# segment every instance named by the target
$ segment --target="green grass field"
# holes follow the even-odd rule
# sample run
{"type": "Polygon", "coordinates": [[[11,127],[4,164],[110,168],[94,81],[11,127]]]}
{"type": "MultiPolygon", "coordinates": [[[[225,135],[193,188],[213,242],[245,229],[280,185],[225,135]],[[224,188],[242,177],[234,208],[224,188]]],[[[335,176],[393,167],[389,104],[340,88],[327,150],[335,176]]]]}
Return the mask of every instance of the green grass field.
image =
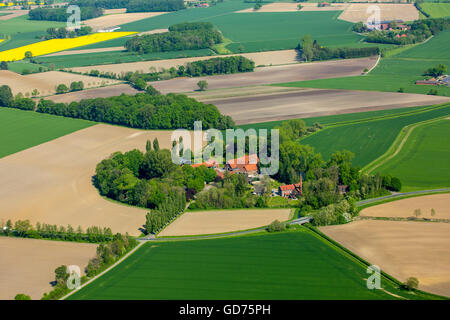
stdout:
{"type": "Polygon", "coordinates": [[[0,108],[0,158],[52,140],[75,131],[91,126],[96,123],[82,120],[67,118],[50,115],[7,108],[0,108]]]}
{"type": "Polygon", "coordinates": [[[414,112],[390,117],[385,119],[350,122],[346,124],[341,124],[326,128],[301,140],[301,144],[307,144],[313,146],[317,152],[320,152],[325,160],[329,158],[332,153],[339,150],[348,150],[355,153],[354,165],[363,167],[379,157],[387,151],[392,144],[404,126],[415,123],[448,115],[450,116],[450,103],[443,107],[433,108],[427,111],[414,112]]]}
{"type": "MultiPolygon", "coordinates": [[[[87,300],[94,299],[236,299],[396,299],[382,290],[368,290],[366,286],[366,268],[363,264],[306,229],[301,231],[209,240],[148,243],[112,270],[74,294],[69,299],[87,300]]],[[[408,293],[398,290],[390,280],[382,279],[382,287],[393,294],[404,295],[408,293]]],[[[421,297],[409,295],[413,298],[421,297]]]]}
{"type": "Polygon", "coordinates": [[[420,93],[424,94],[428,93],[430,89],[436,89],[439,95],[450,96],[450,87],[425,86],[415,85],[415,81],[423,78],[424,70],[442,63],[450,67],[450,29],[439,34],[427,42],[413,47],[387,58],[382,58],[378,66],[369,74],[366,76],[349,77],[285,83],[280,85],[292,87],[301,87],[322,88],[363,90],[396,92],[402,87],[406,93],[420,93]]]}
{"type": "Polygon", "coordinates": [[[418,126],[413,130],[398,154],[374,170],[384,174],[388,173],[400,178],[403,184],[402,191],[410,191],[437,188],[450,187],[450,119],[445,119],[418,126]]]}
{"type": "Polygon", "coordinates": [[[450,15],[450,3],[422,3],[421,6],[424,11],[430,15],[430,18],[440,18],[449,17],[450,15]]]}

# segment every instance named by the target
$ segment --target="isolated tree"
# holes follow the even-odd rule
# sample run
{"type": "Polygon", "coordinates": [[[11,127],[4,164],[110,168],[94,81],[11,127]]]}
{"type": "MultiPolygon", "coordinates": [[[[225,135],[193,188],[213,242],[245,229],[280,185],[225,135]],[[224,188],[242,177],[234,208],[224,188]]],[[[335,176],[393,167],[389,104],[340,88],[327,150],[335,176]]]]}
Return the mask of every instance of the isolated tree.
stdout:
{"type": "Polygon", "coordinates": [[[41,93],[36,89],[35,88],[32,92],[32,96],[35,97],[39,95],[41,93]]]}
{"type": "Polygon", "coordinates": [[[3,61],[1,61],[0,64],[0,70],[8,70],[8,66],[7,62],[3,61]]]}
{"type": "Polygon", "coordinates": [[[10,87],[6,85],[2,85],[4,86],[0,86],[0,106],[7,107],[12,103],[13,99],[13,95],[10,87]]]}
{"type": "Polygon", "coordinates": [[[422,214],[421,211],[420,207],[419,209],[415,209],[414,212],[414,216],[417,218],[422,214]]]}
{"type": "Polygon", "coordinates": [[[197,83],[197,84],[199,88],[200,91],[205,91],[207,89],[208,85],[207,81],[206,80],[202,80],[197,83]]]}
{"type": "Polygon", "coordinates": [[[297,7],[298,10],[300,10],[304,7],[300,4],[298,4],[297,7]]]}
{"type": "Polygon", "coordinates": [[[254,7],[254,9],[255,11],[260,9],[262,7],[260,3],[256,3],[254,7]]]}
{"type": "Polygon", "coordinates": [[[27,59],[31,59],[33,56],[31,51],[26,51],[25,54],[25,58],[27,59]]]}
{"type": "Polygon", "coordinates": [[[313,42],[312,38],[308,35],[304,35],[302,38],[301,48],[302,52],[302,57],[306,62],[311,61],[314,55],[313,48],[313,42]]]}
{"type": "Polygon", "coordinates": [[[68,272],[67,273],[67,268],[65,265],[61,265],[61,266],[56,268],[55,271],[55,280],[57,284],[57,285],[64,286],[66,285],[66,281],[69,277],[70,276],[68,272]]]}
{"type": "Polygon", "coordinates": [[[418,279],[414,277],[411,277],[407,279],[407,280],[404,284],[405,288],[410,291],[414,289],[417,289],[419,285],[419,281],[418,279]]]}
{"type": "Polygon", "coordinates": [[[432,208],[431,211],[431,215],[433,218],[436,214],[436,212],[434,208],[432,208]]]}
{"type": "Polygon", "coordinates": [[[158,139],[156,137],[153,142],[153,148],[155,151],[159,151],[160,150],[159,143],[158,139]]]}
{"type": "Polygon", "coordinates": [[[65,84],[61,84],[59,85],[58,85],[56,89],[56,93],[59,94],[65,93],[69,91],[69,89],[65,84]]]}
{"type": "Polygon", "coordinates": [[[147,140],[146,143],[146,150],[147,152],[151,151],[152,147],[152,145],[151,140],[147,140]]]}
{"type": "Polygon", "coordinates": [[[31,297],[28,295],[21,293],[20,293],[16,295],[14,299],[15,300],[31,300],[31,297]]]}

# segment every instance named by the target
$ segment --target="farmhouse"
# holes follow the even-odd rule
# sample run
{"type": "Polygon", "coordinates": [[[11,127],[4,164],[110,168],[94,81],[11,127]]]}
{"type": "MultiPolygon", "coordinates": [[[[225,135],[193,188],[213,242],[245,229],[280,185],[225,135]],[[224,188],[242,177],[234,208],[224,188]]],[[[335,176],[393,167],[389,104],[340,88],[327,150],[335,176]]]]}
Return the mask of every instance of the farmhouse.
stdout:
{"type": "Polygon", "coordinates": [[[258,167],[259,159],[257,155],[255,154],[251,154],[253,155],[245,155],[242,157],[231,160],[230,160],[226,163],[225,168],[228,171],[232,173],[243,173],[249,175],[254,175],[258,173],[258,167]]]}
{"type": "Polygon", "coordinates": [[[442,75],[444,76],[440,76],[440,77],[421,80],[418,80],[414,83],[417,85],[439,85],[450,86],[450,76],[446,75],[442,75]]]}
{"type": "Polygon", "coordinates": [[[194,168],[202,166],[206,166],[208,168],[217,168],[218,166],[218,165],[217,161],[211,159],[202,163],[190,165],[194,168]]]}
{"type": "Polygon", "coordinates": [[[297,184],[292,184],[279,186],[279,190],[278,191],[280,196],[287,198],[295,198],[301,195],[302,195],[302,179],[300,176],[300,182],[297,184]]]}

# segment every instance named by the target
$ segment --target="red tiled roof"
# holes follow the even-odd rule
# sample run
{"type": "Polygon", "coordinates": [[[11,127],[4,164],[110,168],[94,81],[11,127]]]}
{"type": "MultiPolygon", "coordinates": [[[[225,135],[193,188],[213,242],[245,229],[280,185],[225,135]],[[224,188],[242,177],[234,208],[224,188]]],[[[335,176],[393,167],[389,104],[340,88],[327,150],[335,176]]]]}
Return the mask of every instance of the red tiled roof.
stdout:
{"type": "Polygon", "coordinates": [[[231,160],[230,160],[226,163],[233,169],[239,166],[239,165],[243,166],[248,165],[256,165],[259,163],[259,159],[257,155],[255,154],[251,154],[253,155],[245,155],[242,157],[231,160]]]}
{"type": "Polygon", "coordinates": [[[194,168],[199,167],[203,165],[209,168],[212,167],[217,166],[217,162],[214,160],[209,160],[202,163],[190,165],[194,168]]]}

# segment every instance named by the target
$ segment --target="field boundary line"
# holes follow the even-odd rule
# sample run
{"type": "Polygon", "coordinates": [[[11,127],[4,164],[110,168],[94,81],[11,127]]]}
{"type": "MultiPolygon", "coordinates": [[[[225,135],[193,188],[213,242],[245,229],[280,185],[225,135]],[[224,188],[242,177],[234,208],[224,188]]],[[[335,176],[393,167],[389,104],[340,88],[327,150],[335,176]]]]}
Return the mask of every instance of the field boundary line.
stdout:
{"type": "Polygon", "coordinates": [[[129,252],[112,265],[103,271],[99,274],[95,276],[91,279],[61,298],[58,300],[64,300],[70,296],[77,292],[103,275],[109,271],[114,268],[122,262],[141,247],[145,244],[145,241],[139,241],[139,244],[129,252]]]}
{"type": "Polygon", "coordinates": [[[361,171],[367,174],[372,172],[379,167],[396,156],[400,152],[407,141],[412,132],[418,127],[427,125],[436,122],[443,120],[449,116],[447,115],[441,117],[423,121],[412,124],[404,127],[400,132],[396,138],[393,143],[385,153],[361,169],[361,171]]]}

